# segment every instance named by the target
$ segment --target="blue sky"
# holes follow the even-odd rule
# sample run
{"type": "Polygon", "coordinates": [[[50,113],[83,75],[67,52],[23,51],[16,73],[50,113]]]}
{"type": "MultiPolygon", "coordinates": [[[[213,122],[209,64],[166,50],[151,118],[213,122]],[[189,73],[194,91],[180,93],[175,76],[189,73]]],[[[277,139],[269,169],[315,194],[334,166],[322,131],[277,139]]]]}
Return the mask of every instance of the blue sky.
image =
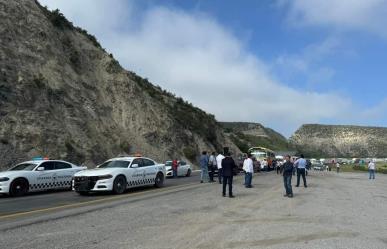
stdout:
{"type": "Polygon", "coordinates": [[[103,46],[116,57],[125,68],[148,78],[154,83],[175,93],[216,116],[220,121],[245,121],[260,122],[289,136],[303,123],[349,124],[381,126],[387,126],[387,99],[385,93],[387,86],[385,69],[387,64],[387,29],[383,26],[387,21],[387,1],[383,0],[279,0],[243,1],[209,0],[162,1],[88,0],[83,1],[69,0],[40,0],[51,9],[59,8],[75,25],[83,27],[96,36],[103,46]]]}

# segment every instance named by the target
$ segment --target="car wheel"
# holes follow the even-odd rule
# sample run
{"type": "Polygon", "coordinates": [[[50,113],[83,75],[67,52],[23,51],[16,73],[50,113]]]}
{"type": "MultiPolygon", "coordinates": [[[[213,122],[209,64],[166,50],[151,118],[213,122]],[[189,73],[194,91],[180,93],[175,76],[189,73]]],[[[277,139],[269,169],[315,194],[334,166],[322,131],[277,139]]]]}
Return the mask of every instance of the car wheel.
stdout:
{"type": "Polygon", "coordinates": [[[162,173],[158,173],[156,176],[155,180],[155,184],[154,186],[158,188],[162,187],[164,183],[164,175],[162,173]]]}
{"type": "Polygon", "coordinates": [[[27,180],[23,179],[16,179],[11,183],[10,188],[10,195],[16,197],[25,195],[28,191],[29,185],[27,180]]]}
{"type": "Polygon", "coordinates": [[[186,177],[190,177],[191,173],[191,169],[188,169],[186,175],[186,177]]]}
{"type": "Polygon", "coordinates": [[[114,181],[113,186],[113,193],[116,194],[122,194],[126,190],[127,182],[125,177],[123,176],[117,176],[114,181]]]}

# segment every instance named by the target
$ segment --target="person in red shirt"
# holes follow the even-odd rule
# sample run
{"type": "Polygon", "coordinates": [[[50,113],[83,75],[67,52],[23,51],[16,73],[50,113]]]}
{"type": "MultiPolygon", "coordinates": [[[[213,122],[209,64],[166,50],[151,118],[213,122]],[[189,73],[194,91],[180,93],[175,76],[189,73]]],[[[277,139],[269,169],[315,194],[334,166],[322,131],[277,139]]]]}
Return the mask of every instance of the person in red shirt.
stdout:
{"type": "Polygon", "coordinates": [[[178,174],[177,176],[178,163],[178,160],[176,159],[175,158],[172,162],[173,177],[176,178],[177,178],[178,174]]]}

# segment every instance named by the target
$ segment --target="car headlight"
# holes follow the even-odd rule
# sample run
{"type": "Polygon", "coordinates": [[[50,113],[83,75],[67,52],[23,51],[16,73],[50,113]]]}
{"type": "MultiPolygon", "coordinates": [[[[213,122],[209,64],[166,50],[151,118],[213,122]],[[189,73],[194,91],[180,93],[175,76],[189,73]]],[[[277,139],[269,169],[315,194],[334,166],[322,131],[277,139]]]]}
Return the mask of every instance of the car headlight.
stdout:
{"type": "Polygon", "coordinates": [[[104,175],[98,176],[98,180],[100,180],[109,179],[113,177],[112,175],[108,174],[109,175],[104,175]]]}
{"type": "Polygon", "coordinates": [[[10,180],[8,177],[0,177],[0,182],[4,182],[10,180]]]}

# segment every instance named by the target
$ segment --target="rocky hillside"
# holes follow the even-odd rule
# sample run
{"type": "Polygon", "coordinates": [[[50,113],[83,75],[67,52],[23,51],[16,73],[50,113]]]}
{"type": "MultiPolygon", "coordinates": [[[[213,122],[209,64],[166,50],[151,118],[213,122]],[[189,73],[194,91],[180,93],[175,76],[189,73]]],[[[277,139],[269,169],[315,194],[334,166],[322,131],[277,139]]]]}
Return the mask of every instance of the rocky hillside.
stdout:
{"type": "Polygon", "coordinates": [[[39,155],[68,160],[80,164],[94,165],[118,154],[140,152],[161,162],[176,155],[194,161],[200,150],[208,149],[219,149],[226,145],[237,152],[237,148],[225,136],[221,127],[212,116],[154,85],[132,72],[124,70],[111,54],[107,53],[94,37],[81,28],[75,27],[58,11],[51,12],[32,0],[20,0],[16,1],[0,0],[0,167],[7,167],[16,162],[22,161],[39,155]]]}
{"type": "Polygon", "coordinates": [[[295,133],[290,139],[290,143],[296,147],[298,151],[302,152],[308,156],[319,157],[387,157],[387,128],[375,127],[369,127],[337,125],[323,125],[310,124],[301,126],[295,133]]]}
{"type": "Polygon", "coordinates": [[[255,146],[262,146],[271,149],[275,151],[288,151],[293,149],[289,145],[287,140],[284,136],[277,132],[258,123],[231,122],[221,122],[225,132],[230,138],[239,148],[242,152],[247,152],[248,148],[255,146]]]}

